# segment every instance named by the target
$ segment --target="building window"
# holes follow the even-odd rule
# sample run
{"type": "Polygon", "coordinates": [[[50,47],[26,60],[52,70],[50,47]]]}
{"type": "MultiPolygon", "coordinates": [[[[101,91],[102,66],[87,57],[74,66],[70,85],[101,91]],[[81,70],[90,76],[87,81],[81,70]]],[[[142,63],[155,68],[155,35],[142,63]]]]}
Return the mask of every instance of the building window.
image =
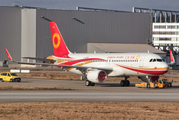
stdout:
{"type": "Polygon", "coordinates": [[[167,26],[168,29],[175,29],[177,27],[175,26],[167,26]]]}
{"type": "Polygon", "coordinates": [[[159,38],[159,40],[166,40],[167,41],[172,39],[170,38],[159,38]]]}
{"type": "Polygon", "coordinates": [[[154,41],[159,41],[159,38],[154,38],[154,41]]]}
{"type": "Polygon", "coordinates": [[[162,25],[161,26],[155,25],[154,28],[159,29],[166,29],[166,26],[162,25]]]}
{"type": "Polygon", "coordinates": [[[153,34],[157,34],[166,35],[174,35],[179,33],[177,32],[153,32],[153,34]]]}

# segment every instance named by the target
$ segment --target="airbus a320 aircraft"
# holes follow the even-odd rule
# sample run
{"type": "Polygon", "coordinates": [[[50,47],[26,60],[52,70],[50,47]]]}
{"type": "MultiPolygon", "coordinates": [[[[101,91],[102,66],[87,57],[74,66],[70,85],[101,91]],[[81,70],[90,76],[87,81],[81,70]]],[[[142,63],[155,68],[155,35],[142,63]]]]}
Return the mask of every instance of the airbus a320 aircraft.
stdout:
{"type": "MultiPolygon", "coordinates": [[[[101,83],[105,81],[108,77],[125,77],[125,80],[121,80],[121,86],[129,86],[130,84],[129,80],[126,79],[131,76],[138,76],[142,81],[146,82],[150,82],[150,80],[154,81],[158,79],[159,78],[158,76],[163,74],[167,72],[169,68],[167,64],[162,58],[162,57],[156,54],[150,53],[82,53],[78,54],[78,53],[74,54],[70,52],[66,45],[62,36],[55,22],[43,17],[45,19],[49,21],[50,25],[52,41],[54,53],[55,54],[46,58],[48,59],[35,58],[27,57],[25,58],[40,60],[44,61],[48,61],[50,63],[32,63],[26,62],[14,61],[5,47],[5,49],[8,56],[9,60],[13,61],[19,64],[41,65],[44,66],[58,66],[58,67],[71,72],[82,75],[83,80],[86,80],[85,85],[88,86],[94,86],[96,82],[97,83],[101,83]]],[[[170,50],[171,62],[172,63],[176,62],[175,61],[171,52],[170,50]]]]}

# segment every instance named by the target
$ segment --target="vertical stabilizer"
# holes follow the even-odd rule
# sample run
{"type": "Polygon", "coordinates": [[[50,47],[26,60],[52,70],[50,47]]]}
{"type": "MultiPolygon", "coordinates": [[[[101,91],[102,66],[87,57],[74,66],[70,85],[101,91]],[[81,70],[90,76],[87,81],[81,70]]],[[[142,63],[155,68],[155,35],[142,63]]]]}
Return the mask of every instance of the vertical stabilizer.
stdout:
{"type": "Polygon", "coordinates": [[[51,31],[52,41],[54,53],[55,56],[61,56],[70,54],[70,52],[67,47],[61,34],[55,22],[51,22],[50,20],[50,27],[51,31]]]}
{"type": "Polygon", "coordinates": [[[171,65],[175,64],[175,60],[171,50],[170,51],[170,56],[171,64],[170,62],[171,65]]]}

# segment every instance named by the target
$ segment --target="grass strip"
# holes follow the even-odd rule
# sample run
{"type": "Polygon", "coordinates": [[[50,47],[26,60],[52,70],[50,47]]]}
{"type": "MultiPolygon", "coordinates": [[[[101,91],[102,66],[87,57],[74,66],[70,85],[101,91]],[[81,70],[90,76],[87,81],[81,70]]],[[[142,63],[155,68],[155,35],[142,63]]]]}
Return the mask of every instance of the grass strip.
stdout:
{"type": "Polygon", "coordinates": [[[0,103],[0,119],[3,120],[178,120],[179,118],[178,113],[179,115],[179,103],[177,102],[117,102],[113,102],[91,103],[65,102],[41,102],[33,103],[30,102],[26,103],[0,103]]]}

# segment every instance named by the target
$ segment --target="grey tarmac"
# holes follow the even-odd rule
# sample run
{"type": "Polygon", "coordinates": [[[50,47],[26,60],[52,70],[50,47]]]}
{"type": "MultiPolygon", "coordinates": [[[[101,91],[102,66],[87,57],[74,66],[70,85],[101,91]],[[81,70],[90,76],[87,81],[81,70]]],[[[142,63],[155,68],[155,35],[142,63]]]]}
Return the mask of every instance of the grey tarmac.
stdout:
{"type": "Polygon", "coordinates": [[[0,93],[0,102],[4,103],[6,102],[10,103],[17,102],[179,102],[179,83],[173,83],[173,87],[171,88],[157,89],[141,88],[137,88],[135,87],[135,83],[130,83],[132,84],[128,87],[123,87],[117,82],[112,82],[98,83],[94,86],[86,87],[84,81],[64,80],[41,79],[27,79],[23,78],[21,83],[15,82],[0,82],[0,86],[19,86],[40,87],[55,87],[66,88],[70,88],[73,90],[1,90],[0,93]]]}

